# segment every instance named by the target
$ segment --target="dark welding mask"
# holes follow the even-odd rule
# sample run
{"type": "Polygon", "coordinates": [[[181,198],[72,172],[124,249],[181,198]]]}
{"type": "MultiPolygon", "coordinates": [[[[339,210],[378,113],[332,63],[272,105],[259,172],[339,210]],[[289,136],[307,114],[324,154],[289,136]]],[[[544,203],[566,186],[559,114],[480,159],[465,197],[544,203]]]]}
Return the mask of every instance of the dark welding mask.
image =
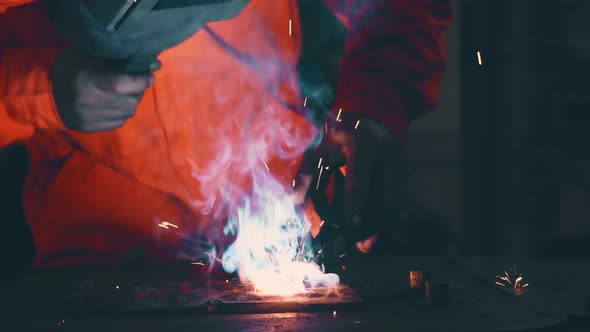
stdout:
{"type": "Polygon", "coordinates": [[[127,73],[141,73],[153,71],[159,68],[157,57],[161,52],[186,40],[207,23],[235,17],[251,0],[48,0],[48,13],[51,21],[62,36],[78,50],[87,54],[111,61],[127,73]]]}

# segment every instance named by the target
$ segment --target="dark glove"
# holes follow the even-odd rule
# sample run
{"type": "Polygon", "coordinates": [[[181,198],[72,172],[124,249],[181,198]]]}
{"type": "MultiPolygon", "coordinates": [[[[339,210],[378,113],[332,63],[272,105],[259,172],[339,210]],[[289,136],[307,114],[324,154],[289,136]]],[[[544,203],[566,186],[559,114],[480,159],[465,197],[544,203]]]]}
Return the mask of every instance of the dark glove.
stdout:
{"type": "Polygon", "coordinates": [[[300,172],[308,174],[318,170],[319,159],[322,158],[322,167],[330,167],[334,169],[346,164],[347,168],[343,214],[344,221],[334,221],[339,224],[347,235],[347,248],[352,243],[365,240],[376,233],[389,232],[392,228],[405,185],[405,168],[401,167],[401,145],[386,127],[374,120],[351,114],[343,114],[337,119],[328,119],[326,134],[321,145],[306,155],[300,172]]]}
{"type": "Polygon", "coordinates": [[[120,72],[97,59],[67,49],[62,51],[57,55],[54,65],[52,75],[53,93],[58,112],[63,122],[68,128],[85,132],[109,131],[123,126],[127,120],[134,115],[136,108],[144,93],[153,83],[153,78],[151,74],[131,75],[120,72]]]}
{"type": "Polygon", "coordinates": [[[348,265],[356,263],[363,260],[366,255],[358,250],[357,246],[343,230],[332,225],[326,223],[320,233],[312,242],[315,255],[314,261],[325,268],[325,272],[332,273],[340,273],[342,268],[348,265]]]}

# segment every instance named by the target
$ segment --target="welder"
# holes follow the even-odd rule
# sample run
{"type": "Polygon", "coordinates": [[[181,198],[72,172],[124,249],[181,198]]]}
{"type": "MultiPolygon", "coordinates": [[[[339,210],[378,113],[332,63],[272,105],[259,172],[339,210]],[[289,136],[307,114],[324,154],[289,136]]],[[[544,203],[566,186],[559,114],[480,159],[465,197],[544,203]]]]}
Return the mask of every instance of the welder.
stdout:
{"type": "MultiPolygon", "coordinates": [[[[0,1],[0,147],[24,143],[32,159],[24,190],[23,205],[37,251],[35,266],[46,266],[83,263],[121,263],[133,250],[141,250],[146,257],[155,261],[176,258],[187,238],[174,235],[174,225],[201,231],[211,226],[218,200],[206,206],[194,202],[208,202],[204,177],[194,177],[194,172],[220,160],[218,139],[220,131],[230,133],[248,124],[253,128],[245,135],[258,136],[262,127],[288,122],[290,131],[279,132],[272,140],[276,146],[289,146],[293,137],[312,145],[317,133],[322,132],[322,143],[313,145],[308,155],[331,155],[333,160],[343,159],[347,166],[345,224],[359,236],[347,239],[368,253],[371,241],[383,225],[375,220],[390,220],[395,211],[393,189],[399,186],[399,162],[409,122],[437,106],[439,89],[445,66],[444,30],[449,26],[452,12],[448,0],[327,0],[323,1],[285,0],[253,0],[233,17],[208,23],[189,37],[158,54],[156,64],[140,72],[88,52],[56,27],[47,13],[47,1],[23,0],[0,1]],[[262,107],[273,107],[273,116],[256,112],[262,107]],[[308,115],[310,109],[315,110],[315,118],[308,115]]],[[[311,169],[299,166],[302,160],[285,160],[277,150],[263,161],[274,175],[288,183],[298,174],[309,189],[311,169]]],[[[247,151],[248,137],[236,135],[224,145],[247,151]]],[[[231,185],[247,187],[249,182],[236,179],[231,185]]],[[[231,174],[234,165],[222,164],[225,174],[231,174]]]]}

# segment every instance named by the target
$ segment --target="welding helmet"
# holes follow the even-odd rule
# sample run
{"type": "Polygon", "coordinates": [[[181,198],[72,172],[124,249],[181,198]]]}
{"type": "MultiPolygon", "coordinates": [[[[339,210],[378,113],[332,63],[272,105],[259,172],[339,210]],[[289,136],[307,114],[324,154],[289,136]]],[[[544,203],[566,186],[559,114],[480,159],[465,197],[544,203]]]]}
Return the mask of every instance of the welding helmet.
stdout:
{"type": "Polygon", "coordinates": [[[226,19],[236,16],[251,0],[48,0],[48,16],[60,34],[75,48],[84,53],[116,62],[125,72],[138,73],[155,70],[154,65],[158,63],[156,59],[161,52],[182,42],[190,37],[208,22],[226,19]]]}

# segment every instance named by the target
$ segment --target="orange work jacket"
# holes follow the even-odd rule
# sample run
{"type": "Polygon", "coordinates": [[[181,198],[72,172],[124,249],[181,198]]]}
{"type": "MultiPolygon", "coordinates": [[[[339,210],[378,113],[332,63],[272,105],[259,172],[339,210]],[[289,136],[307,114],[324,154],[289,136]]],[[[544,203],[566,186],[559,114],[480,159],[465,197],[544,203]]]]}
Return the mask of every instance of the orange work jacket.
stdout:
{"type": "MultiPolygon", "coordinates": [[[[310,143],[317,131],[302,111],[303,99],[299,92],[297,68],[302,43],[297,0],[254,0],[235,18],[210,24],[187,40],[159,55],[163,67],[155,73],[155,84],[147,90],[134,116],[122,128],[108,132],[84,133],[66,129],[60,119],[52,96],[50,73],[56,53],[65,45],[48,22],[42,2],[19,0],[0,1],[0,147],[15,143],[26,144],[32,160],[23,198],[26,217],[32,231],[37,252],[36,266],[78,263],[121,262],[132,248],[142,248],[151,259],[168,259],[178,254],[178,248],[186,244],[186,229],[208,233],[220,232],[211,211],[222,210],[220,193],[248,187],[249,180],[241,171],[244,163],[265,163],[278,181],[290,185],[300,159],[291,154],[310,143]],[[177,226],[161,227],[163,221],[177,226]]],[[[445,57],[443,31],[450,24],[451,11],[447,0],[400,1],[387,0],[373,18],[363,20],[363,25],[347,42],[341,68],[341,82],[338,86],[335,109],[368,114],[387,124],[398,137],[404,139],[408,120],[436,106],[445,57]],[[370,70],[368,66],[383,66],[381,71],[370,70]],[[378,37],[381,41],[378,47],[372,41],[378,37]]],[[[358,9],[348,11],[355,1],[325,0],[354,31],[358,9]]]]}

